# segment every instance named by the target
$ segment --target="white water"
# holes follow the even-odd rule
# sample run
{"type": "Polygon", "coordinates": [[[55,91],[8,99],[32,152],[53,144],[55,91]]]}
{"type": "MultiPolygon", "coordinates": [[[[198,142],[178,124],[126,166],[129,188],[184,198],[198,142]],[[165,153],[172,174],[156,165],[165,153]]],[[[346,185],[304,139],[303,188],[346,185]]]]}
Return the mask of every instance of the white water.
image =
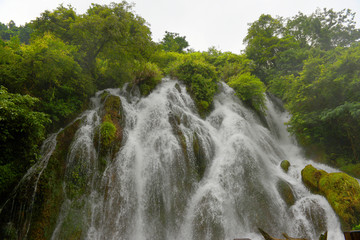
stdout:
{"type": "MultiPolygon", "coordinates": [[[[96,150],[93,141],[96,127],[100,124],[100,116],[101,107],[99,94],[93,99],[94,108],[84,113],[82,126],[78,131],[67,158],[67,173],[65,177],[71,179],[72,167],[81,165],[87,181],[83,196],[75,199],[68,197],[63,204],[52,239],[63,239],[69,225],[76,226],[82,230],[81,239],[222,239],[249,238],[253,240],[263,239],[256,228],[261,228],[275,237],[280,237],[283,232],[294,237],[305,237],[309,239],[318,239],[320,234],[328,230],[328,240],[344,239],[338,219],[325,198],[310,193],[302,184],[300,172],[308,163],[332,173],[335,169],[304,159],[299,148],[287,132],[284,123],[288,118],[287,114],[280,111],[268,100],[266,121],[269,128],[265,127],[252,111],[248,109],[235,97],[232,89],[223,84],[214,101],[215,108],[205,120],[199,117],[193,102],[182,85],[180,93],[174,85],[178,82],[165,79],[159,87],[146,98],[131,97],[119,90],[108,90],[114,95],[120,96],[126,120],[122,146],[114,159],[107,159],[106,169],[100,175],[96,150]],[[279,182],[287,183],[295,197],[295,203],[290,206],[283,200],[278,188],[279,182]],[[206,168],[203,175],[199,173],[193,145],[198,140],[206,168]],[[289,160],[292,164],[287,174],[280,167],[281,160],[289,160]],[[186,150],[181,142],[186,141],[186,150]]],[[[66,196],[66,185],[63,192],[66,196]]]]}

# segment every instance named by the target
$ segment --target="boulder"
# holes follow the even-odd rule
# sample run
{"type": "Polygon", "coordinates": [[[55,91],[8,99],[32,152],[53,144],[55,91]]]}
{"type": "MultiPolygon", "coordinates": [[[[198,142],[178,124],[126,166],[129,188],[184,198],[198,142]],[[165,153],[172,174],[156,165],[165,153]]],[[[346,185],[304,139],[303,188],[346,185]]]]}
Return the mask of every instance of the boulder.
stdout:
{"type": "Polygon", "coordinates": [[[360,222],[360,185],[358,181],[354,178],[346,174],[341,172],[333,173],[328,173],[322,170],[318,170],[311,165],[308,165],[303,169],[301,173],[304,184],[309,187],[311,191],[322,194],[328,201],[341,220],[343,230],[350,230],[360,222]]]}
{"type": "Polygon", "coordinates": [[[283,160],[280,165],[283,170],[287,173],[291,164],[290,163],[288,160],[283,160]]]}
{"type": "Polygon", "coordinates": [[[284,201],[287,205],[288,207],[292,206],[295,202],[295,197],[291,187],[290,184],[283,180],[279,180],[277,184],[277,188],[280,195],[284,201]]]}

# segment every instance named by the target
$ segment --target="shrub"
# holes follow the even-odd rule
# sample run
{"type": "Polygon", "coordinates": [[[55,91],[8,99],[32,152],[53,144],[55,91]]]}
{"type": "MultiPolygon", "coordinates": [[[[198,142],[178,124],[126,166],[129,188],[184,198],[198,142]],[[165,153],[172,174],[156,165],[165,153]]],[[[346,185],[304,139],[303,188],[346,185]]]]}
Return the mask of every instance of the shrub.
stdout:
{"type": "Polygon", "coordinates": [[[161,82],[162,76],[161,72],[157,65],[153,63],[149,62],[140,63],[138,62],[135,64],[137,65],[133,82],[133,84],[138,85],[140,89],[141,94],[144,96],[148,95],[156,86],[157,84],[161,82]]]}
{"type": "Polygon", "coordinates": [[[246,103],[248,104],[256,110],[262,112],[265,108],[265,96],[264,94],[266,89],[264,84],[260,80],[260,79],[253,75],[252,76],[250,72],[246,72],[248,73],[239,74],[230,78],[229,79],[228,85],[234,89],[238,97],[246,103]]]}
{"type": "Polygon", "coordinates": [[[101,144],[103,148],[108,148],[116,137],[116,128],[114,124],[111,121],[107,120],[101,124],[100,129],[101,140],[101,144]]]}
{"type": "Polygon", "coordinates": [[[213,98],[217,90],[217,74],[216,70],[214,66],[208,63],[202,58],[198,55],[186,55],[181,59],[176,62],[169,68],[171,76],[175,77],[182,81],[186,84],[188,90],[192,96],[198,108],[201,115],[208,111],[213,101],[213,98]]]}

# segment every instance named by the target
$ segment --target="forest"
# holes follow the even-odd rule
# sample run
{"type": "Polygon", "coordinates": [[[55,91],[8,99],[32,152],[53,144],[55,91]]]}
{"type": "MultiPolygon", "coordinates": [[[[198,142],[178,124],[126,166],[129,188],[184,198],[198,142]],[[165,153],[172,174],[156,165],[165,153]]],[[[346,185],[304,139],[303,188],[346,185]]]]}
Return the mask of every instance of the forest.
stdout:
{"type": "Polygon", "coordinates": [[[246,46],[242,53],[223,52],[213,47],[203,52],[190,49],[186,37],[178,33],[166,32],[161,42],[154,42],[151,37],[151,30],[145,19],[135,14],[131,5],[125,2],[106,5],[92,4],[85,14],[77,14],[73,7],[61,5],[54,10],[44,12],[37,18],[23,26],[18,26],[13,22],[0,24],[0,202],[0,206],[30,166],[40,159],[40,144],[50,134],[69,123],[88,106],[90,97],[97,91],[108,88],[118,88],[126,86],[130,89],[138,87],[141,95],[148,96],[165,75],[178,79],[184,83],[195,102],[201,116],[205,118],[212,109],[213,99],[218,89],[219,82],[224,81],[235,90],[236,95],[260,116],[264,114],[266,94],[282,99],[286,110],[292,115],[287,125],[288,129],[296,138],[308,157],[337,168],[355,177],[360,178],[360,32],[354,20],[355,13],[348,9],[337,12],[331,9],[318,9],[310,15],[300,13],[290,18],[276,17],[264,14],[249,26],[247,35],[243,41],[246,46]]]}

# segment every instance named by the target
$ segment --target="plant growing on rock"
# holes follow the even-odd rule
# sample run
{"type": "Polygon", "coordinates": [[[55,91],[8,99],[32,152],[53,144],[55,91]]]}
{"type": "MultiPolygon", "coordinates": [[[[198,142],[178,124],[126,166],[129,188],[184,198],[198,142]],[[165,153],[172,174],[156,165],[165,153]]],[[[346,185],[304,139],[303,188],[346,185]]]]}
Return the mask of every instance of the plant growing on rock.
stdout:
{"type": "Polygon", "coordinates": [[[134,75],[135,75],[132,84],[139,86],[140,91],[141,95],[145,96],[149,94],[156,86],[158,84],[161,82],[162,76],[161,72],[159,68],[156,64],[150,62],[146,62],[142,63],[136,61],[136,65],[137,65],[134,75]]]}
{"type": "Polygon", "coordinates": [[[265,108],[265,91],[266,89],[264,83],[260,81],[260,79],[248,72],[245,73],[241,74],[231,77],[228,81],[228,85],[234,89],[237,96],[246,103],[252,107],[257,111],[262,112],[265,108]]]}
{"type": "Polygon", "coordinates": [[[216,68],[212,65],[208,63],[200,56],[194,54],[185,56],[171,66],[169,71],[172,76],[177,78],[185,83],[196,104],[201,115],[204,115],[209,109],[213,101],[213,98],[217,90],[217,75],[216,68]]]}
{"type": "Polygon", "coordinates": [[[116,137],[116,128],[114,124],[112,123],[111,119],[108,119],[102,123],[100,127],[100,132],[101,140],[100,138],[101,144],[104,148],[108,148],[116,137]]]}

